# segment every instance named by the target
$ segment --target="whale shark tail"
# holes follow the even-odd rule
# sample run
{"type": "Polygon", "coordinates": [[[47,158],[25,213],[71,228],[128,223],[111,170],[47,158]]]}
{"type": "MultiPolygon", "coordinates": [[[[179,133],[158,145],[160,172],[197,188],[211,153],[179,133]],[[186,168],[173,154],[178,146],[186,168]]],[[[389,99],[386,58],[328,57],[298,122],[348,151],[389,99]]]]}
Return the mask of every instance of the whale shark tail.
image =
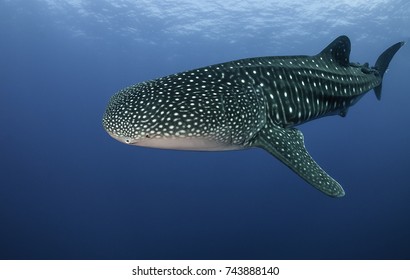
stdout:
{"type": "Polygon", "coordinates": [[[378,86],[374,88],[375,94],[378,100],[380,100],[381,99],[382,81],[384,74],[386,71],[391,60],[396,53],[396,52],[406,43],[402,41],[395,44],[390,47],[383,52],[378,58],[374,67],[378,72],[381,78],[381,82],[378,86]]]}

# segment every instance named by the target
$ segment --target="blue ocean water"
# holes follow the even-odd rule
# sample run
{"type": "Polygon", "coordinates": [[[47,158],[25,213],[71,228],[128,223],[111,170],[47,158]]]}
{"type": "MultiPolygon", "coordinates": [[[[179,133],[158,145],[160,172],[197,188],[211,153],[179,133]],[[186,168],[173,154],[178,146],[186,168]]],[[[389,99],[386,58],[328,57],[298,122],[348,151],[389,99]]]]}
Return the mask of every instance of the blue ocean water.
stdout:
{"type": "Polygon", "coordinates": [[[101,126],[101,118],[110,96],[123,87],[149,79],[216,63],[254,56],[316,54],[337,36],[347,34],[352,40],[351,61],[374,63],[379,54],[392,44],[410,38],[410,3],[404,0],[350,1],[270,1],[171,1],[1,0],[0,9],[0,259],[410,259],[410,110],[409,78],[410,72],[410,53],[408,44],[398,52],[384,78],[382,101],[378,103],[372,91],[351,109],[346,118],[334,117],[320,119],[299,127],[304,134],[307,148],[318,163],[343,185],[347,195],[341,199],[332,199],[315,190],[265,151],[256,149],[232,152],[188,152],[150,149],[124,145],[110,138],[101,126]]]}

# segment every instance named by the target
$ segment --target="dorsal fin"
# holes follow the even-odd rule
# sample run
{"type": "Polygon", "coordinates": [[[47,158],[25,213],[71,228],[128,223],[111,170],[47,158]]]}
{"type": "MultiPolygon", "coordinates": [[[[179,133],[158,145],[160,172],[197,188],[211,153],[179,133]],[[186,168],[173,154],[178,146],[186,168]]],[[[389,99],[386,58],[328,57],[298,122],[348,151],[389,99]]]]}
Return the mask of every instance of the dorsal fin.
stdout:
{"type": "Polygon", "coordinates": [[[337,38],[318,54],[318,56],[320,56],[324,58],[331,59],[336,63],[342,66],[349,66],[350,62],[349,63],[349,58],[351,47],[350,39],[346,36],[345,37],[344,35],[337,38]]]}

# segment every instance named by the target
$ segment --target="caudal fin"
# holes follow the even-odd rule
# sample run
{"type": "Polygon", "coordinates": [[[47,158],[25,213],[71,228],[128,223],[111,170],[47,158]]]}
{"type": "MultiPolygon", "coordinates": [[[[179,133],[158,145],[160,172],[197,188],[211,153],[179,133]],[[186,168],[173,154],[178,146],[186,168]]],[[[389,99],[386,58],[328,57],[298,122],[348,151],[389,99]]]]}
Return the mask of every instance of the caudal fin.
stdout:
{"type": "MultiPolygon", "coordinates": [[[[396,53],[405,43],[406,42],[400,42],[393,45],[384,51],[378,58],[374,67],[379,73],[381,78],[382,80],[384,75],[386,71],[391,60],[396,53]]],[[[378,100],[380,100],[381,99],[382,81],[381,81],[380,85],[374,88],[375,93],[378,100]]]]}

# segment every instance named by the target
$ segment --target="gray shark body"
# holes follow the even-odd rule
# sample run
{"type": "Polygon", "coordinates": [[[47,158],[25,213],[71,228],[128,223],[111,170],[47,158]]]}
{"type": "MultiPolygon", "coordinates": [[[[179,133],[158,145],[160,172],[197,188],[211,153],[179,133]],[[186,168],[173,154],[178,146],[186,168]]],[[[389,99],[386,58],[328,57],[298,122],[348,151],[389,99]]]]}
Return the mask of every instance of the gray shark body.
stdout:
{"type": "Polygon", "coordinates": [[[316,56],[294,56],[262,57],[239,60],[196,69],[137,84],[119,91],[111,98],[103,118],[103,126],[110,135],[121,142],[132,145],[171,149],[200,150],[210,151],[242,149],[252,147],[261,147],[284,163],[305,180],[319,190],[330,196],[339,197],[344,195],[344,189],[316,163],[305,149],[302,133],[295,126],[320,117],[337,114],[345,117],[349,107],[356,103],[364,94],[374,88],[377,96],[380,100],[382,78],[392,57],[404,43],[400,42],[387,49],[378,59],[375,66],[371,68],[366,64],[353,64],[349,62],[350,42],[346,36],[340,36],[316,56]]]}

